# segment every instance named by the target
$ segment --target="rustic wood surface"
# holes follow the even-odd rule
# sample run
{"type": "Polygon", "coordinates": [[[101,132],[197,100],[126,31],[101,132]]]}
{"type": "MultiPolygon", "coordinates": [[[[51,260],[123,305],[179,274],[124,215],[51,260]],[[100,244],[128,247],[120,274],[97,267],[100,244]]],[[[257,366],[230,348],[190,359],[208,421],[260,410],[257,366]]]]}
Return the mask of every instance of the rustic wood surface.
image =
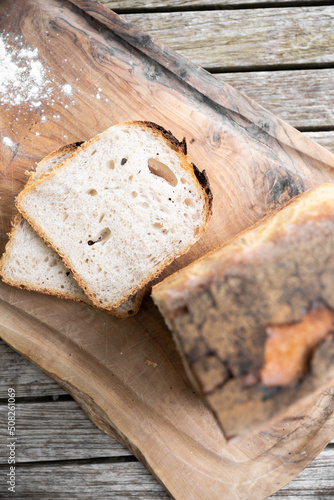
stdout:
{"type": "Polygon", "coordinates": [[[144,16],[140,14],[125,14],[124,18],[145,32],[149,33],[186,57],[209,70],[224,71],[254,68],[269,69],[290,66],[332,64],[334,59],[333,47],[334,41],[334,29],[333,6],[312,7],[226,10],[222,11],[201,11],[200,15],[196,12],[149,13],[144,16]]]}
{"type": "MultiPolygon", "coordinates": [[[[332,43],[331,7],[297,7],[286,9],[249,9],[246,13],[248,19],[252,19],[253,31],[259,26],[259,33],[251,36],[246,32],[252,24],[250,20],[245,26],[246,30],[240,43],[237,37],[233,39],[233,49],[224,46],[221,33],[225,20],[229,20],[229,29],[238,30],[244,18],[236,11],[219,13],[216,27],[212,29],[217,12],[194,12],[192,8],[203,8],[228,4],[208,2],[159,2],[144,3],[134,2],[122,2],[120,8],[127,12],[145,10],[142,14],[123,16],[139,27],[146,26],[145,30],[163,41],[172,40],[168,44],[201,65],[216,72],[225,71],[217,78],[227,81],[245,93],[255,92],[251,97],[300,129],[307,131],[306,135],[334,152],[334,139],[331,106],[332,87],[330,83],[332,43]],[[281,40],[284,45],[290,37],[299,41],[291,48],[295,56],[285,54],[275,46],[273,59],[270,44],[263,38],[272,36],[278,46],[278,35],[284,23],[284,15],[291,14],[291,21],[283,31],[281,40]],[[238,61],[239,53],[246,50],[246,39],[263,47],[270,53],[261,62],[256,54],[243,53],[238,61]],[[186,12],[174,14],[149,11],[155,9],[168,10],[180,7],[186,12]],[[211,32],[215,34],[217,49],[220,45],[220,56],[212,44],[211,32]],[[189,22],[184,31],[181,20],[189,13],[189,22]],[[305,28],[315,35],[306,44],[305,28]],[[197,32],[199,26],[206,29],[206,35],[197,32]],[[188,43],[182,37],[186,30],[188,34],[188,43]],[[268,23],[272,23],[273,31],[269,30],[268,23]],[[284,106],[285,94],[289,105],[284,106]],[[269,86],[275,99],[271,100],[269,86]],[[192,26],[197,30],[193,37],[192,26]],[[286,84],[285,75],[291,84],[286,84]],[[273,14],[277,15],[273,24],[273,14]],[[266,74],[265,69],[272,70],[266,74]]],[[[6,384],[15,385],[23,400],[19,407],[27,424],[27,437],[23,444],[27,461],[19,465],[21,489],[16,498],[112,498],[169,498],[164,490],[139,462],[127,462],[131,459],[126,450],[122,456],[123,447],[99,431],[90,433],[91,424],[77,415],[78,409],[57,386],[34,366],[1,343],[0,347],[5,363],[1,366],[2,390],[6,398],[6,384]],[[44,441],[36,427],[29,419],[36,419],[39,409],[42,415],[52,414],[52,404],[57,404],[54,419],[50,417],[50,432],[44,441]],[[69,438],[76,425],[82,429],[82,436],[86,443],[81,452],[75,450],[75,436],[69,438]],[[106,439],[101,446],[102,453],[113,442],[109,455],[90,455],[94,446],[100,446],[102,439],[106,439]],[[42,449],[48,438],[53,442],[49,453],[44,454],[42,449]],[[37,434],[40,445],[31,442],[31,451],[29,456],[29,439],[33,440],[34,430],[37,434]],[[69,451],[60,451],[62,436],[64,448],[69,442],[69,451]],[[57,426],[63,415],[63,426],[60,433],[57,426]],[[40,396],[51,396],[50,400],[35,400],[40,396]],[[8,367],[14,364],[16,369],[11,373],[8,367]],[[60,399],[53,402],[52,396],[60,399]],[[64,435],[66,427],[70,431],[64,435]]],[[[271,498],[329,498],[333,496],[334,485],[331,470],[333,462],[333,446],[329,445],[323,453],[296,479],[271,498]]],[[[71,129],[71,119],[61,134],[76,137],[79,131],[71,129]]],[[[40,149],[36,151],[35,158],[41,157],[44,148],[50,147],[50,141],[45,140],[40,149]]],[[[94,123],[93,128],[103,127],[103,111],[96,117],[102,119],[102,123],[94,123]]],[[[127,103],[127,113],[131,115],[131,106],[127,103]]],[[[46,418],[44,429],[48,427],[46,418]]],[[[25,434],[22,426],[21,435],[25,434]]]]}

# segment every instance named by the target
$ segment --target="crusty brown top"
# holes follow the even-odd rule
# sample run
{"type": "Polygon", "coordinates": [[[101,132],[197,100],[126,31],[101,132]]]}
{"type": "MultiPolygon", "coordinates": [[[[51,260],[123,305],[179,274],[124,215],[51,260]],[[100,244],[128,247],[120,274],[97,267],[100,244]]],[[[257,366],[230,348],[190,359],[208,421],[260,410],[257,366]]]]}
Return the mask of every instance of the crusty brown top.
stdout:
{"type": "MultiPolygon", "coordinates": [[[[217,416],[227,434],[239,433],[265,423],[289,405],[311,393],[334,376],[334,367],[328,369],[334,357],[333,333],[330,319],[334,316],[334,184],[319,186],[295,199],[283,208],[219,248],[153,287],[153,297],[171,328],[191,378],[217,416]],[[284,326],[299,323],[312,323],[319,331],[312,335],[315,339],[305,339],[308,329],[301,327],[297,342],[300,353],[299,360],[286,350],[275,367],[276,382],[268,384],[268,359],[275,359],[275,347],[265,360],[265,348],[268,344],[268,331],[277,331],[284,326]],[[279,368],[285,363],[297,363],[291,373],[279,368]],[[315,368],[314,361],[318,352],[322,353],[321,367],[315,368]],[[311,321],[316,315],[319,323],[311,321]],[[316,310],[321,310],[320,318],[316,310]]],[[[292,337],[286,345],[291,347],[292,337]]]]}

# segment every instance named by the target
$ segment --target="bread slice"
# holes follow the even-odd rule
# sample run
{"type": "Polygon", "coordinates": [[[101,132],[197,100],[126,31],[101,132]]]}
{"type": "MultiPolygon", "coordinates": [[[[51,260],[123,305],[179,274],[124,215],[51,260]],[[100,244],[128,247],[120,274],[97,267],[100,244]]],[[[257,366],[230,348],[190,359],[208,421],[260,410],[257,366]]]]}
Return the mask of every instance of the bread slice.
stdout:
{"type": "Polygon", "coordinates": [[[334,184],[319,186],[295,199],[280,210],[212,252],[153,287],[152,296],[172,331],[190,378],[217,418],[227,436],[247,433],[262,428],[280,416],[292,405],[304,403],[334,380],[334,184]]]}
{"type": "Polygon", "coordinates": [[[17,207],[38,233],[59,253],[76,280],[95,305],[110,310],[117,307],[159,274],[173,259],[187,251],[190,246],[197,241],[205,229],[211,214],[211,193],[206,176],[187,160],[185,141],[180,143],[167,131],[155,124],[148,122],[128,122],[110,128],[81,146],[71,157],[49,173],[25,188],[17,198],[17,207]]]}
{"type": "MultiPolygon", "coordinates": [[[[0,275],[6,283],[20,288],[24,288],[86,303],[92,306],[92,303],[79,286],[68,269],[63,264],[58,254],[44,242],[21,215],[17,214],[15,218],[5,251],[0,261],[0,275]]],[[[55,166],[69,157],[82,143],[74,143],[63,147],[52,153],[42,160],[37,166],[35,171],[31,172],[27,185],[31,184],[37,179],[51,171],[55,166]]],[[[139,308],[144,294],[144,289],[130,298],[113,311],[110,312],[119,317],[126,317],[137,312],[139,308]]]]}

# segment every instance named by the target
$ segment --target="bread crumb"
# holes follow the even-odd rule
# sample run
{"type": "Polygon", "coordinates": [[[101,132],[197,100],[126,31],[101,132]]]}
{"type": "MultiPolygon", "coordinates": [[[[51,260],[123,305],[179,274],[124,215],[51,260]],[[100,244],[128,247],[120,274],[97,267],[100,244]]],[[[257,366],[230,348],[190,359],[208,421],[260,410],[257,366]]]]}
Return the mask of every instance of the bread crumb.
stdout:
{"type": "Polygon", "coordinates": [[[157,363],[152,361],[148,359],[146,359],[145,361],[145,365],[146,364],[150,366],[154,366],[152,367],[155,368],[157,367],[157,363]]]}

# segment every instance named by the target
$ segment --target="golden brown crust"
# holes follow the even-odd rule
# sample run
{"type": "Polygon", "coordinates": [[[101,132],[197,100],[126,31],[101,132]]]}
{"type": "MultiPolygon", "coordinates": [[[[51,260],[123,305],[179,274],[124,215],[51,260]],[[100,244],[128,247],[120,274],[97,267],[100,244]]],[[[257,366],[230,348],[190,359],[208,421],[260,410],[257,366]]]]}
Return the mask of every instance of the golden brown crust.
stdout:
{"type": "Polygon", "coordinates": [[[145,288],[139,291],[136,295],[136,299],[133,306],[131,310],[123,311],[116,309],[108,311],[103,308],[95,306],[88,298],[79,298],[77,295],[64,292],[59,292],[50,288],[45,288],[37,286],[31,286],[20,283],[19,282],[10,280],[8,277],[0,275],[3,282],[11,286],[21,289],[34,292],[42,293],[48,295],[57,297],[59,299],[64,299],[71,300],[77,302],[82,302],[102,312],[107,312],[113,316],[120,319],[124,319],[133,316],[138,313],[145,293],[145,288]]]}
{"type": "Polygon", "coordinates": [[[274,214],[154,287],[153,298],[169,324],[193,380],[228,436],[255,430],[274,418],[291,405],[305,398],[334,379],[334,345],[332,324],[334,307],[334,184],[320,186],[296,198],[274,214]],[[282,360],[274,368],[277,384],[269,386],[260,374],[267,376],[265,350],[269,329],[289,331],[290,324],[298,324],[299,335],[297,340],[291,336],[285,346],[295,350],[294,340],[298,348],[292,353],[285,349],[282,360]],[[279,368],[289,362],[295,363],[295,369],[289,372],[279,368]],[[308,330],[305,326],[318,329],[316,333],[304,338],[308,330]]]}
{"type": "Polygon", "coordinates": [[[11,224],[11,230],[8,234],[9,239],[5,247],[5,250],[1,257],[0,262],[0,277],[5,281],[4,277],[2,276],[3,270],[4,264],[5,266],[5,261],[10,251],[10,249],[12,245],[13,238],[16,231],[17,226],[21,217],[19,213],[18,212],[15,216],[14,220],[11,224]]]}
{"type": "MultiPolygon", "coordinates": [[[[122,124],[122,126],[141,125],[149,128],[161,137],[177,152],[184,169],[188,171],[193,177],[197,184],[198,176],[202,178],[203,185],[199,182],[205,202],[205,221],[195,240],[185,249],[173,257],[165,261],[159,269],[143,280],[126,295],[121,298],[118,303],[109,308],[104,306],[104,310],[112,311],[122,304],[132,295],[138,292],[150,282],[157,278],[161,273],[173,260],[187,252],[192,245],[198,240],[206,229],[209,220],[212,212],[212,195],[207,178],[206,173],[200,173],[198,169],[189,163],[187,156],[183,153],[186,151],[186,145],[185,138],[181,143],[168,131],[162,127],[152,122],[142,121],[129,121],[122,124]]],[[[71,157],[58,165],[50,172],[42,176],[31,184],[25,186],[16,199],[16,205],[18,209],[36,232],[50,246],[58,253],[66,267],[70,270],[78,284],[93,303],[101,309],[101,305],[95,294],[88,288],[85,282],[82,278],[76,271],[68,258],[51,238],[40,228],[26,211],[21,201],[23,197],[33,190],[41,183],[57,174],[58,170],[66,167],[69,162],[84,149],[94,142],[107,131],[106,131],[84,143],[71,155],[71,157]]]]}

